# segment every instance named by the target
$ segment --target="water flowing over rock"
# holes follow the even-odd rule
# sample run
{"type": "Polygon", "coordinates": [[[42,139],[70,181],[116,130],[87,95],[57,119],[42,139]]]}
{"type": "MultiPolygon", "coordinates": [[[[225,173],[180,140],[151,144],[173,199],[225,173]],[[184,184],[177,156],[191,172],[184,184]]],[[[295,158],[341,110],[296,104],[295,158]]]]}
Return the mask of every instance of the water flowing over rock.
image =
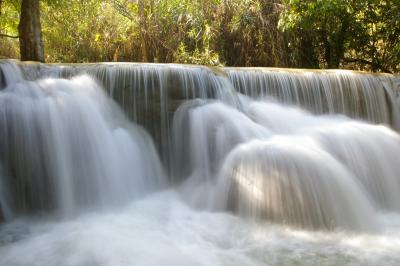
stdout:
{"type": "Polygon", "coordinates": [[[203,98],[215,98],[234,105],[237,100],[234,90],[226,76],[221,71],[199,66],[186,66],[171,64],[166,65],[160,64],[134,64],[122,63],[118,64],[106,63],[104,64],[62,65],[51,65],[31,64],[23,65],[23,69],[29,79],[36,79],[40,77],[61,77],[68,78],[82,74],[87,74],[99,80],[110,96],[117,101],[132,120],[142,125],[151,133],[166,164],[171,155],[168,151],[170,146],[172,137],[170,133],[173,115],[178,106],[188,99],[203,98]]]}
{"type": "Polygon", "coordinates": [[[281,138],[268,141],[254,141],[241,145],[232,152],[227,159],[221,174],[223,179],[229,180],[222,180],[221,189],[227,191],[227,206],[243,215],[265,218],[275,222],[313,228],[339,228],[361,230],[374,228],[375,224],[372,206],[367,197],[360,188],[355,179],[345,168],[326,152],[311,145],[304,145],[308,141],[301,138],[297,140],[281,138]]]}
{"type": "Polygon", "coordinates": [[[23,76],[22,72],[16,63],[12,61],[1,61],[0,59],[0,90],[6,87],[8,83],[9,84],[12,84],[22,80],[23,76]]]}
{"type": "Polygon", "coordinates": [[[381,228],[375,214],[379,212],[400,212],[400,167],[396,160],[400,154],[400,137],[397,132],[400,110],[398,97],[400,77],[392,75],[376,75],[347,71],[320,71],[272,69],[208,68],[204,66],[121,63],[51,65],[2,61],[0,67],[2,89],[0,93],[0,162],[3,167],[0,189],[9,191],[9,196],[0,196],[3,220],[8,209],[17,214],[34,213],[49,211],[69,215],[100,207],[118,206],[169,185],[178,191],[183,200],[194,207],[215,211],[232,211],[243,217],[261,218],[275,223],[312,229],[375,230],[381,228]]]}
{"type": "Polygon", "coordinates": [[[328,71],[295,70],[258,68],[251,69],[243,68],[209,68],[201,66],[168,64],[107,63],[97,64],[71,64],[67,65],[57,64],[49,65],[30,63],[20,65],[25,77],[32,80],[42,77],[62,77],[66,78],[85,73],[98,79],[111,97],[117,101],[132,120],[142,125],[151,133],[162,156],[164,162],[171,166],[170,158],[171,140],[172,117],[179,105],[187,100],[199,98],[206,99],[216,99],[228,104],[240,107],[235,91],[254,98],[268,98],[287,104],[300,106],[316,114],[330,113],[335,114],[343,114],[347,116],[375,123],[388,125],[400,130],[400,101],[398,96],[400,91],[400,77],[391,75],[375,75],[344,70],[328,71]]]}
{"type": "Polygon", "coordinates": [[[84,208],[121,204],[146,193],[161,188],[164,182],[163,171],[151,139],[143,129],[129,123],[120,110],[90,77],[80,76],[70,80],[58,79],[43,79],[36,82],[19,82],[8,85],[0,94],[0,159],[10,174],[12,186],[12,193],[16,213],[28,213],[47,210],[57,210],[63,215],[73,214],[84,208]]]}
{"type": "Polygon", "coordinates": [[[5,173],[4,173],[2,165],[0,163],[0,223],[6,221],[8,221],[12,219],[13,215],[12,208],[13,210],[12,204],[13,204],[10,198],[10,188],[8,183],[9,181],[5,173]]]}
{"type": "Polygon", "coordinates": [[[290,265],[400,265],[400,164],[399,105],[400,77],[393,75],[376,75],[347,71],[318,71],[300,70],[211,68],[200,66],[120,63],[53,65],[0,61],[0,266],[57,265],[73,266],[82,265],[290,265]]]}
{"type": "Polygon", "coordinates": [[[277,222],[312,228],[340,228],[356,230],[372,229],[377,227],[373,214],[375,210],[399,211],[400,179],[396,154],[400,154],[400,136],[386,127],[356,122],[345,117],[331,116],[315,116],[296,108],[286,107],[266,101],[254,101],[243,97],[244,113],[223,104],[213,102],[183,106],[177,110],[174,128],[184,128],[185,135],[181,132],[173,132],[177,138],[176,143],[177,168],[184,172],[188,179],[181,185],[186,198],[196,206],[216,210],[232,210],[245,216],[260,217],[277,222]]]}
{"type": "Polygon", "coordinates": [[[256,138],[266,138],[272,135],[269,130],[255,123],[243,113],[235,109],[220,103],[213,101],[198,100],[184,104],[177,110],[174,118],[173,133],[175,146],[173,151],[175,166],[174,176],[181,179],[191,176],[197,179],[199,183],[205,182],[217,173],[227,153],[237,145],[246,141],[256,138]]]}
{"type": "Polygon", "coordinates": [[[343,70],[323,71],[294,70],[290,71],[283,69],[236,69],[228,68],[227,70],[229,77],[237,91],[254,98],[265,97],[271,97],[287,104],[300,106],[309,110],[317,114],[328,113],[337,113],[344,114],[352,118],[363,119],[371,122],[392,125],[397,129],[399,129],[398,119],[399,107],[393,94],[394,89],[397,96],[399,89],[399,78],[391,75],[375,75],[343,70]]]}

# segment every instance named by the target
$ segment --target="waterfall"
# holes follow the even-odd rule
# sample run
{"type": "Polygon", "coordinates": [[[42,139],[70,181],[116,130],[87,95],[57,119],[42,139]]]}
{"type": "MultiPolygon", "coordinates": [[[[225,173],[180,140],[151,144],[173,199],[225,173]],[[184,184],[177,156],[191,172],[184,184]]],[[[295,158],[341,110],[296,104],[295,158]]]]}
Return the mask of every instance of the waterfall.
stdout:
{"type": "Polygon", "coordinates": [[[23,66],[23,70],[30,79],[36,79],[40,77],[56,77],[69,78],[81,74],[87,74],[99,80],[110,96],[117,101],[132,120],[144,126],[152,135],[161,154],[163,160],[166,164],[173,163],[168,161],[172,155],[168,153],[172,137],[170,133],[173,115],[178,106],[188,99],[201,98],[215,98],[233,105],[237,102],[234,90],[229,81],[219,69],[211,69],[200,66],[186,66],[171,64],[166,65],[160,64],[148,64],[122,63],[116,64],[104,63],[102,64],[62,65],[41,65],[29,64],[23,66]]]}
{"type": "Polygon", "coordinates": [[[227,68],[227,72],[235,88],[240,92],[253,98],[264,97],[272,97],[284,103],[303,107],[317,114],[328,113],[337,113],[344,114],[350,117],[365,120],[376,123],[383,123],[389,125],[393,125],[399,111],[398,105],[391,96],[392,91],[387,89],[388,84],[393,84],[390,88],[394,88],[398,90],[393,83],[399,82],[399,77],[388,75],[378,75],[359,73],[351,71],[342,70],[326,71],[292,71],[281,69],[241,69],[227,68]]]}
{"type": "Polygon", "coordinates": [[[194,176],[198,180],[200,184],[205,182],[218,171],[225,156],[236,145],[254,138],[266,138],[272,135],[268,129],[254,123],[251,119],[241,112],[226,105],[216,102],[204,100],[196,100],[187,103],[178,108],[174,118],[173,133],[175,146],[173,152],[175,165],[174,166],[174,177],[181,179],[194,176]]]}
{"type": "Polygon", "coordinates": [[[1,68],[6,85],[0,96],[0,142],[1,160],[12,179],[12,195],[16,210],[21,213],[43,210],[56,210],[63,214],[75,213],[84,207],[116,205],[165,186],[163,167],[156,157],[157,150],[169,175],[169,183],[178,185],[185,200],[195,206],[215,210],[232,210],[246,216],[263,217],[273,221],[314,228],[331,228],[340,227],[354,229],[374,227],[373,210],[400,211],[400,184],[396,156],[400,151],[399,135],[386,127],[357,122],[335,114],[340,114],[370,122],[396,126],[395,119],[399,114],[397,98],[399,77],[387,75],[375,75],[346,71],[293,71],[274,69],[255,69],[213,68],[179,65],[113,63],[73,65],[18,64],[11,61],[2,61],[1,68]],[[149,132],[150,136],[139,126],[132,125],[117,106],[105,93],[114,99],[132,121],[141,125],[149,132]],[[307,108],[307,112],[287,105],[307,108]],[[369,217],[370,224],[365,224],[364,217],[369,217]],[[349,209],[336,209],[345,204],[349,209]],[[333,202],[339,196],[342,202],[333,202]],[[274,188],[282,192],[273,193],[274,188]]]}
{"type": "Polygon", "coordinates": [[[338,71],[309,71],[277,69],[219,68],[209,68],[201,66],[166,64],[109,63],[93,64],[55,64],[49,65],[29,63],[19,65],[27,78],[33,80],[43,77],[57,77],[68,78],[81,74],[87,74],[100,81],[102,85],[109,95],[120,104],[126,114],[134,121],[145,127],[152,136],[167,168],[172,169],[174,163],[170,160],[175,154],[171,154],[173,137],[171,133],[174,113],[181,104],[191,99],[216,99],[230,105],[241,108],[236,91],[255,99],[260,98],[269,98],[286,104],[299,106],[317,114],[329,113],[334,114],[343,114],[350,117],[370,122],[392,126],[396,130],[400,129],[400,104],[397,96],[400,91],[400,77],[391,75],[375,75],[342,70],[338,71]]]}
{"type": "Polygon", "coordinates": [[[340,228],[358,230],[364,230],[373,228],[376,222],[373,213],[373,208],[367,197],[359,187],[354,177],[349,173],[347,169],[326,152],[311,145],[303,145],[308,141],[303,139],[288,139],[282,138],[269,141],[254,141],[243,144],[233,150],[227,159],[223,167],[221,189],[227,197],[227,206],[244,215],[252,217],[263,217],[275,222],[314,228],[340,228]],[[364,217],[369,217],[368,221],[364,217]]]}
{"type": "Polygon", "coordinates": [[[377,126],[352,121],[345,117],[329,116],[315,116],[301,110],[284,106],[266,101],[256,101],[244,98],[246,108],[242,112],[221,103],[195,103],[183,106],[176,112],[174,134],[177,138],[175,153],[180,173],[188,177],[182,187],[187,200],[197,206],[220,210],[231,209],[246,216],[265,217],[270,220],[306,227],[321,228],[345,228],[358,229],[375,227],[373,211],[377,209],[398,212],[400,205],[400,179],[398,175],[400,170],[396,154],[400,154],[400,135],[383,126],[377,126]]]}
{"type": "Polygon", "coordinates": [[[143,129],[128,122],[118,107],[112,102],[92,79],[86,76],[78,76],[70,80],[58,79],[44,79],[33,82],[18,82],[7,86],[0,94],[0,159],[12,177],[13,189],[12,195],[17,213],[28,213],[47,210],[55,210],[64,216],[74,214],[85,208],[117,205],[149,192],[161,188],[164,183],[163,171],[151,139],[143,129]]]}
{"type": "Polygon", "coordinates": [[[0,265],[28,266],[34,261],[39,265],[267,265],[324,265],[328,264],[381,265],[400,265],[400,165],[398,161],[400,153],[400,77],[395,75],[372,74],[348,71],[321,71],[254,68],[212,68],[201,66],[168,64],[107,63],[91,64],[46,64],[0,61],[0,265]]]}
{"type": "Polygon", "coordinates": [[[4,60],[0,60],[0,90],[5,87],[6,87],[7,84],[12,84],[22,80],[23,79],[23,75],[21,70],[15,62],[11,61],[4,60]]]}
{"type": "Polygon", "coordinates": [[[4,221],[8,221],[12,219],[13,215],[12,210],[12,201],[11,203],[9,192],[10,194],[10,188],[8,182],[9,181],[3,171],[3,167],[0,163],[0,222],[4,221]]]}

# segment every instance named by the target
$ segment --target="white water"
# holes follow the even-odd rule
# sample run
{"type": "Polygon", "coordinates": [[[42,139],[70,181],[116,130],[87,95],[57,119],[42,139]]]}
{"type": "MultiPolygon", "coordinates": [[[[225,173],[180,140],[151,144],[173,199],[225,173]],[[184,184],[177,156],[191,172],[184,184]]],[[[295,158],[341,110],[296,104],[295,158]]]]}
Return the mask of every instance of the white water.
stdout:
{"type": "Polygon", "coordinates": [[[400,136],[386,127],[370,125],[335,116],[314,116],[298,109],[286,107],[266,101],[254,101],[244,98],[245,114],[225,105],[215,102],[199,104],[194,103],[183,106],[177,110],[173,134],[176,138],[175,160],[180,174],[188,177],[181,187],[186,200],[199,207],[221,210],[231,209],[245,216],[260,217],[281,223],[310,228],[340,228],[356,230],[377,230],[376,210],[399,211],[400,191],[399,166],[396,162],[397,154],[400,154],[400,136]]]}
{"type": "Polygon", "coordinates": [[[265,222],[256,222],[241,218],[224,212],[218,213],[196,211],[188,207],[175,192],[169,191],[133,203],[126,208],[106,213],[89,213],[76,219],[62,222],[42,221],[17,222],[8,226],[8,239],[18,232],[22,235],[18,241],[0,248],[0,265],[9,266],[40,266],[44,265],[71,266],[83,265],[110,266],[144,266],[155,265],[176,266],[199,265],[207,266],[212,265],[246,266],[265,265],[398,265],[400,261],[400,215],[378,215],[381,221],[387,223],[386,230],[379,234],[314,231],[304,231],[265,222]]]}
{"type": "Polygon", "coordinates": [[[20,69],[14,62],[10,61],[0,61],[0,90],[8,84],[12,84],[21,81],[23,76],[22,72],[20,69]]]}
{"type": "Polygon", "coordinates": [[[165,163],[169,165],[170,154],[168,148],[173,137],[170,133],[173,115],[176,108],[187,99],[202,98],[215,98],[231,104],[236,104],[236,93],[230,82],[224,75],[217,74],[212,70],[203,66],[168,64],[122,63],[115,64],[110,63],[95,64],[57,65],[22,65],[25,75],[32,79],[49,77],[56,78],[69,78],[83,74],[91,76],[100,81],[104,88],[111,97],[118,102],[128,116],[134,121],[145,127],[153,137],[158,147],[161,157],[165,163]]]}
{"type": "Polygon", "coordinates": [[[374,76],[370,74],[362,74],[346,70],[336,70],[317,72],[317,71],[277,69],[245,69],[227,68],[227,72],[232,83],[239,92],[254,98],[265,97],[265,96],[272,97],[284,103],[297,105],[307,109],[317,114],[326,113],[340,113],[358,119],[364,119],[376,123],[381,123],[390,124],[397,129],[399,121],[398,113],[400,112],[399,106],[397,102],[398,86],[400,79],[398,76],[385,75],[374,76]]]}
{"type": "Polygon", "coordinates": [[[22,213],[54,209],[62,215],[72,215],[86,208],[106,206],[120,204],[159,188],[165,185],[165,178],[154,147],[150,138],[144,130],[130,123],[115,104],[104,93],[90,77],[80,76],[70,80],[54,79],[46,79],[35,82],[19,82],[5,88],[0,94],[0,123],[2,127],[0,135],[2,158],[13,175],[14,191],[13,195],[17,212],[22,213]]]}
{"type": "MultiPolygon", "coordinates": [[[[382,125],[374,125],[337,115],[315,115],[294,107],[279,104],[270,99],[251,95],[254,99],[234,93],[226,77],[198,85],[203,76],[191,68],[192,78],[180,85],[188,91],[202,85],[204,95],[181,98],[173,119],[166,113],[160,121],[161,133],[171,147],[164,147],[161,151],[171,162],[170,189],[159,192],[168,182],[151,139],[141,127],[132,124],[92,78],[80,76],[68,80],[48,78],[29,83],[22,80],[22,73],[17,73],[0,94],[0,161],[5,171],[0,173],[0,193],[1,211],[7,222],[0,225],[0,266],[55,265],[71,266],[92,265],[400,265],[400,166],[397,162],[400,154],[400,134],[382,125]],[[210,84],[221,84],[210,90],[210,84]]],[[[133,72],[128,64],[118,75],[129,74],[134,84],[160,77],[159,82],[168,82],[168,66],[159,72],[151,67],[142,73],[139,66],[133,72]]],[[[169,97],[159,96],[160,110],[170,112],[169,97]]],[[[366,98],[352,99],[368,105],[372,97],[368,92],[366,98]]],[[[128,79],[108,80],[114,86],[128,79]]],[[[390,112],[382,106],[383,121],[390,112]]],[[[144,103],[145,109],[158,103],[144,103]]],[[[172,75],[187,77],[179,71],[172,75]]],[[[167,90],[157,86],[161,95],[167,90]]],[[[286,74],[281,80],[291,80],[286,74]]]]}

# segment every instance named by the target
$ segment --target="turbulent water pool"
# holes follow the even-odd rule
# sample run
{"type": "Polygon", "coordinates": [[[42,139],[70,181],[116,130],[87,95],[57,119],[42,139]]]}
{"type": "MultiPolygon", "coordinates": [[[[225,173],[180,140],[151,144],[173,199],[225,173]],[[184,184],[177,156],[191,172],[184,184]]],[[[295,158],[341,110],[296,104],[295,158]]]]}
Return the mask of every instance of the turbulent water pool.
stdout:
{"type": "Polygon", "coordinates": [[[12,61],[0,61],[0,266],[32,266],[205,265],[400,265],[400,117],[400,77],[389,75],[373,75],[348,71],[328,71],[322,72],[267,69],[214,69],[198,66],[142,64],[48,65],[25,64],[12,61]]]}
{"type": "Polygon", "coordinates": [[[36,220],[20,220],[3,227],[0,234],[0,265],[18,266],[23,265],[108,265],[112,266],[125,265],[236,265],[240,266],[249,265],[400,265],[400,214],[381,214],[379,220],[386,225],[384,231],[369,233],[310,231],[272,224],[266,222],[243,219],[226,212],[218,212],[196,211],[186,205],[175,191],[170,191],[155,194],[117,210],[105,213],[96,212],[88,213],[66,221],[36,220]]]}

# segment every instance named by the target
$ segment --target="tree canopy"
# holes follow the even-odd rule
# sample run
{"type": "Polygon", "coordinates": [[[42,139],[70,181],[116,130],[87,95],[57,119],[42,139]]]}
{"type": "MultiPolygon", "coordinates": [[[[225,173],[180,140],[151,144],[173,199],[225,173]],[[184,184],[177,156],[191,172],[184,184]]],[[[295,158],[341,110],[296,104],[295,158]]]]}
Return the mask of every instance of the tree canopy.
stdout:
{"type": "MultiPolygon", "coordinates": [[[[40,5],[40,17],[46,62],[85,62],[108,61],[167,62],[213,65],[244,66],[297,67],[304,68],[344,68],[388,72],[400,72],[400,0],[394,0],[141,0],[41,0],[40,5]]],[[[0,57],[15,58],[20,57],[18,29],[21,13],[21,0],[0,0],[0,57]]]]}

